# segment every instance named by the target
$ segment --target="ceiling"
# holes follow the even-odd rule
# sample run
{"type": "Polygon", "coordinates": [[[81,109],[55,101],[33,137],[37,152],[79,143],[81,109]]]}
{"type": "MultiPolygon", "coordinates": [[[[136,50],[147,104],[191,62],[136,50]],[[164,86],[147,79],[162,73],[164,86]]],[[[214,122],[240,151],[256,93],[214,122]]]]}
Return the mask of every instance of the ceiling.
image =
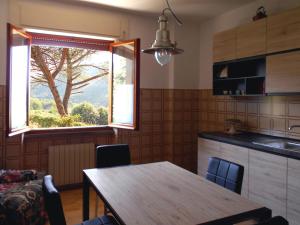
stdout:
{"type": "MultiPolygon", "coordinates": [[[[256,0],[169,0],[170,5],[177,15],[183,19],[190,19],[199,22],[214,17],[223,13],[242,6],[256,0]]],[[[145,14],[154,15],[160,14],[161,10],[166,7],[166,0],[72,0],[72,2],[76,1],[82,4],[87,4],[97,6],[97,5],[102,6],[111,7],[137,13],[141,13],[145,14]]]]}

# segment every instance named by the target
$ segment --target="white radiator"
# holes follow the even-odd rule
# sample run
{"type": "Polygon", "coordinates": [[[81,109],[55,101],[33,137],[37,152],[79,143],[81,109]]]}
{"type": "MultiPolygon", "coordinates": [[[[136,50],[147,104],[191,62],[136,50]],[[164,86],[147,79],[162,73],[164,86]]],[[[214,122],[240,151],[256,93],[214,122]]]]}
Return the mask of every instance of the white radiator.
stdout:
{"type": "Polygon", "coordinates": [[[95,143],[84,143],[82,144],[59,145],[53,146],[49,146],[48,169],[48,173],[52,175],[55,183],[57,186],[61,186],[73,184],[78,184],[82,182],[82,170],[84,169],[91,168],[95,167],[95,143]]]}

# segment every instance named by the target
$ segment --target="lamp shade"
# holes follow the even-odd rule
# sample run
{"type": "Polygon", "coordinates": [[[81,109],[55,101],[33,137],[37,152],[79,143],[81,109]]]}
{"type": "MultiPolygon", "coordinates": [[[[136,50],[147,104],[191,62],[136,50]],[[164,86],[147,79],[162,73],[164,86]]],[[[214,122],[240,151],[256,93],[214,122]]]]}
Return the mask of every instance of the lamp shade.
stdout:
{"type": "Polygon", "coordinates": [[[179,54],[185,51],[176,47],[176,42],[172,43],[170,39],[170,33],[167,27],[168,20],[167,16],[163,13],[164,14],[161,14],[158,21],[159,25],[159,29],[156,32],[156,38],[154,42],[150,48],[142,50],[143,53],[152,54],[154,54],[157,61],[160,65],[164,65],[168,63],[173,55],[178,54],[179,54]]]}

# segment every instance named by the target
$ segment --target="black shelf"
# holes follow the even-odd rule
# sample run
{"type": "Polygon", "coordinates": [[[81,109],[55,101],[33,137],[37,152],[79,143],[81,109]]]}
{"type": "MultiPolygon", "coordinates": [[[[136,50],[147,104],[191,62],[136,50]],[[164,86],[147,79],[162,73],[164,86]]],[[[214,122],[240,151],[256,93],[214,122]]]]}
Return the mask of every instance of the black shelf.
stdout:
{"type": "Polygon", "coordinates": [[[265,87],[266,61],[264,56],[247,60],[237,61],[233,61],[226,63],[218,63],[214,64],[213,69],[213,94],[216,95],[244,96],[254,96],[265,95],[264,88],[265,87]]]}

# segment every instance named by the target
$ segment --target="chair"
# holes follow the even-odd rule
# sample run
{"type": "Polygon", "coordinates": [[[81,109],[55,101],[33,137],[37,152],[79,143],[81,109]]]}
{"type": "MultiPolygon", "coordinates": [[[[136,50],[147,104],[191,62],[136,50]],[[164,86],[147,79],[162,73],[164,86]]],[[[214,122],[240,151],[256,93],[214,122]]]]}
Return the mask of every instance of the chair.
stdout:
{"type": "Polygon", "coordinates": [[[118,166],[130,165],[131,161],[129,147],[127,144],[115,144],[113,145],[102,145],[96,146],[96,167],[98,168],[102,168],[118,166]]]}
{"type": "Polygon", "coordinates": [[[240,194],[241,192],[242,185],[244,172],[244,167],[235,163],[228,161],[215,157],[210,157],[209,160],[208,168],[206,176],[206,179],[226,188],[236,193],[240,194]]]}
{"type": "MultiPolygon", "coordinates": [[[[53,183],[52,175],[48,175],[43,178],[43,182],[42,186],[43,190],[45,206],[46,211],[47,211],[50,224],[51,225],[67,225],[66,222],[63,210],[63,208],[59,192],[58,192],[53,183]]],[[[80,225],[117,225],[117,223],[113,217],[111,216],[103,216],[91,220],[85,221],[80,225]]]]}
{"type": "Polygon", "coordinates": [[[284,218],[280,216],[276,216],[265,222],[257,224],[258,225],[289,225],[288,221],[284,219],[284,218]]]}
{"type": "MultiPolygon", "coordinates": [[[[131,163],[131,158],[128,144],[116,144],[112,145],[100,145],[96,146],[96,167],[99,168],[104,168],[117,166],[121,166],[130,165],[131,163]]],[[[98,197],[96,198],[95,215],[97,215],[98,209],[98,197]]],[[[107,210],[106,206],[104,206],[104,214],[106,215],[108,211],[107,210]]]]}

